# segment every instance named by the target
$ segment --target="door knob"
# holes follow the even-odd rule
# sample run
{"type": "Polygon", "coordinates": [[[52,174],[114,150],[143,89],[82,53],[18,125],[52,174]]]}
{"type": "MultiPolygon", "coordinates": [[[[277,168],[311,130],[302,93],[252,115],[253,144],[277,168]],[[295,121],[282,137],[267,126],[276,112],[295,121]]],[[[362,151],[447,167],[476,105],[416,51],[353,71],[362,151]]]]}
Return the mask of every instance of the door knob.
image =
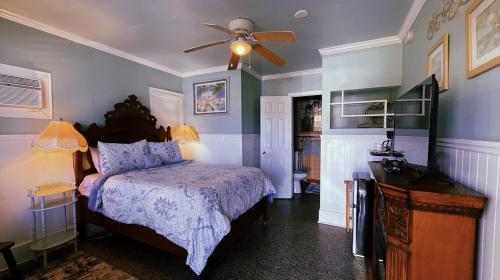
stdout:
{"type": "Polygon", "coordinates": [[[263,153],[262,151],[262,155],[266,154],[265,150],[263,153]]]}

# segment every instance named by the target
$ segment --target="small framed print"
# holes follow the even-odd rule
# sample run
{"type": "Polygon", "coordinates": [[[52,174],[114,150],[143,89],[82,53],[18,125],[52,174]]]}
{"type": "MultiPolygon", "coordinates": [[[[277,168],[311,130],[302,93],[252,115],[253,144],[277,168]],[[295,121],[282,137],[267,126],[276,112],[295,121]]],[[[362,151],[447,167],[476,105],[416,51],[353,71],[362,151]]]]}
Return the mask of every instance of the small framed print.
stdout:
{"type": "Polygon", "coordinates": [[[219,80],[199,83],[193,83],[194,101],[194,109],[195,115],[203,114],[226,113],[228,112],[228,79],[219,80]]]}
{"type": "Polygon", "coordinates": [[[500,19],[500,0],[475,0],[469,7],[466,12],[466,70],[467,79],[469,79],[500,65],[500,34],[498,30],[500,19]]]}
{"type": "Polygon", "coordinates": [[[439,91],[442,92],[448,89],[449,85],[448,80],[449,73],[448,69],[449,69],[448,55],[449,37],[448,33],[445,33],[435,44],[428,53],[427,58],[427,75],[428,77],[434,74],[439,85],[439,91]]]}

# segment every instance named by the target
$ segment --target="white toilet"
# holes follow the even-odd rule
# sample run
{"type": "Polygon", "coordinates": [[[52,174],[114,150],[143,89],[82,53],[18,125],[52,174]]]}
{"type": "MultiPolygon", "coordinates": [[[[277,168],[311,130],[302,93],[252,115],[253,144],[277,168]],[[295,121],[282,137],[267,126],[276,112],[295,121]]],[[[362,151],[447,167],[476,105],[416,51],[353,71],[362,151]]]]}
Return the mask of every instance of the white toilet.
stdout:
{"type": "Polygon", "coordinates": [[[307,177],[307,173],[303,171],[294,171],[293,175],[294,179],[294,193],[301,193],[301,181],[303,180],[307,177]]]}

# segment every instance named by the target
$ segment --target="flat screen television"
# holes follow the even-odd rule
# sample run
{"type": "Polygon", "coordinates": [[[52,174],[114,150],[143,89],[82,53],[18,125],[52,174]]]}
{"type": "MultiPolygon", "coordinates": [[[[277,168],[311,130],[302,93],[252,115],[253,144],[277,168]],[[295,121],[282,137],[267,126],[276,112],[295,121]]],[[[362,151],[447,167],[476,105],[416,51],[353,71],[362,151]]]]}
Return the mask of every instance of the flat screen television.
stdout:
{"type": "Polygon", "coordinates": [[[433,176],[438,175],[436,159],[436,142],[439,95],[439,87],[434,74],[408,91],[396,98],[394,106],[394,134],[393,151],[403,152],[408,163],[415,165],[422,166],[424,174],[433,176]]]}

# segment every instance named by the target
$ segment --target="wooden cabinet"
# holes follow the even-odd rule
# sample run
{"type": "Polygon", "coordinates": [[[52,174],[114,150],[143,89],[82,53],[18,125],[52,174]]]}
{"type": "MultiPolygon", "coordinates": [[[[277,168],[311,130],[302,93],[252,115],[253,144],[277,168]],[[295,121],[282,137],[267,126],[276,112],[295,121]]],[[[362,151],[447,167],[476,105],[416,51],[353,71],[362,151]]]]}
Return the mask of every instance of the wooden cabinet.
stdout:
{"type": "MultiPolygon", "coordinates": [[[[475,251],[475,244],[477,229],[477,221],[481,215],[487,199],[482,195],[461,185],[451,184],[431,178],[424,178],[411,183],[410,181],[419,177],[418,173],[410,169],[398,174],[388,174],[384,172],[382,162],[370,162],[370,167],[375,178],[378,194],[375,200],[374,221],[381,220],[386,242],[386,254],[385,277],[390,280],[423,279],[474,279],[475,251]]],[[[376,256],[372,256],[372,265],[370,269],[372,276],[376,279],[376,256]]],[[[373,234],[373,244],[377,240],[375,224],[373,234]]]]}

